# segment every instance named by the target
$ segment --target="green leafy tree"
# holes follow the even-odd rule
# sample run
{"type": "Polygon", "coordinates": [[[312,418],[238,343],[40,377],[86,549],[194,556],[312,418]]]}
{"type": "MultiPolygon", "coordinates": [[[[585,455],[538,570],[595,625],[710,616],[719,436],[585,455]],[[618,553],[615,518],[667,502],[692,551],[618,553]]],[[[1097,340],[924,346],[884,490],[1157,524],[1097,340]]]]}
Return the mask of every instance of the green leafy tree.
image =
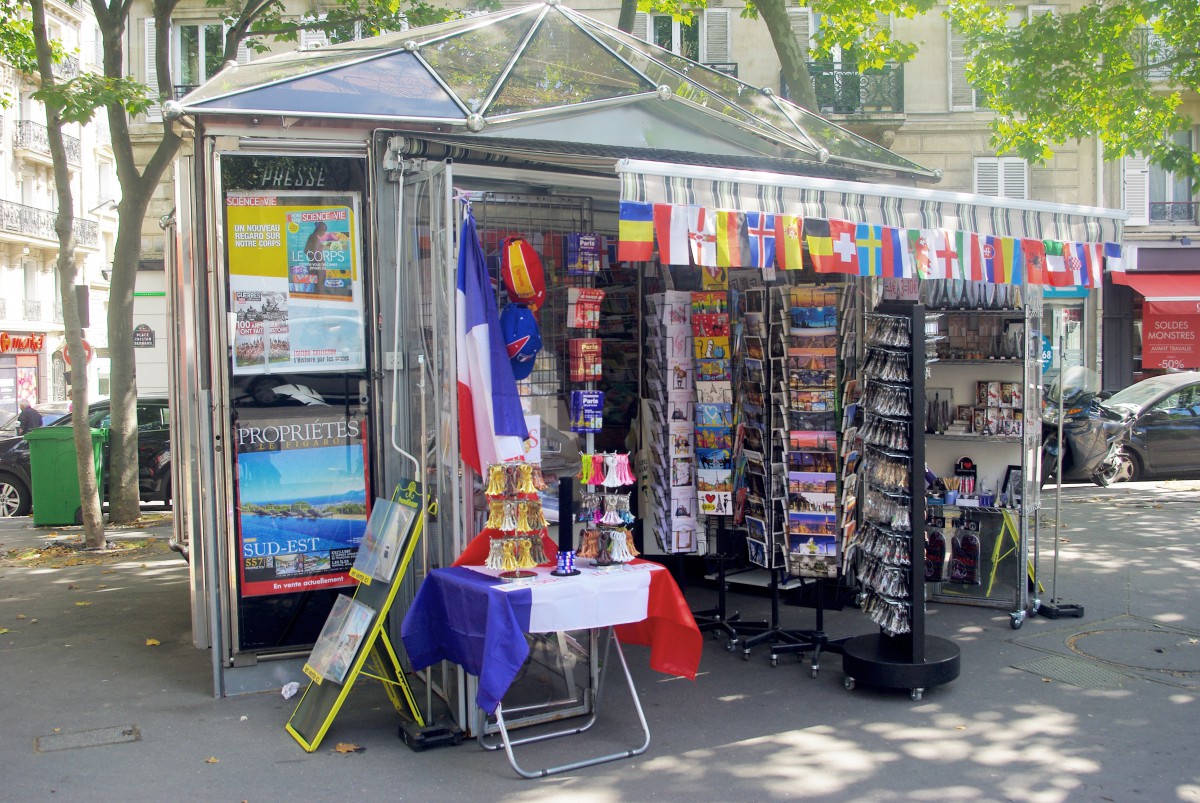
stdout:
{"type": "Polygon", "coordinates": [[[1074,12],[1039,15],[1008,28],[1004,9],[981,0],[955,0],[947,14],[962,32],[973,55],[966,75],[996,116],[992,124],[996,151],[1016,153],[1034,163],[1051,158],[1054,146],[1098,135],[1110,160],[1138,152],[1169,172],[1200,179],[1200,157],[1189,147],[1172,141],[1172,133],[1190,130],[1193,122],[1182,110],[1185,94],[1200,91],[1200,5],[1194,0],[1125,0],[1087,4],[1074,12]]]}
{"type": "MultiPolygon", "coordinates": [[[[140,516],[137,451],[136,378],[132,333],[135,280],[142,247],[142,226],[154,194],[184,141],[176,123],[164,118],[160,137],[147,157],[144,149],[135,149],[130,127],[135,116],[170,98],[164,94],[155,96],[147,86],[129,78],[124,51],[133,5],[128,2],[90,0],[102,42],[102,72],[97,74],[85,72],[67,81],[55,82],[37,56],[43,84],[35,95],[47,108],[49,126],[60,140],[60,146],[54,155],[59,196],[60,266],[74,251],[70,222],[71,208],[66,163],[61,145],[61,125],[69,122],[88,123],[98,112],[107,115],[121,195],[111,277],[107,326],[111,365],[111,441],[109,465],[109,518],[116,523],[130,523],[140,516]]],[[[223,58],[233,62],[242,42],[252,51],[265,51],[273,41],[296,41],[302,30],[323,30],[332,42],[439,21],[453,14],[422,0],[344,0],[319,13],[294,17],[280,0],[249,0],[239,3],[208,0],[210,11],[225,27],[223,58]]],[[[6,15],[0,46],[15,67],[30,69],[34,35],[45,40],[45,0],[32,0],[33,21],[27,26],[8,22],[22,19],[23,4],[0,0],[6,15]]],[[[170,42],[172,19],[180,0],[153,0],[156,42],[155,81],[167,93],[174,84],[170,42]]],[[[79,339],[78,312],[70,319],[73,291],[62,294],[68,337],[68,354],[82,366],[83,354],[72,349],[73,341],[79,339]]]]}

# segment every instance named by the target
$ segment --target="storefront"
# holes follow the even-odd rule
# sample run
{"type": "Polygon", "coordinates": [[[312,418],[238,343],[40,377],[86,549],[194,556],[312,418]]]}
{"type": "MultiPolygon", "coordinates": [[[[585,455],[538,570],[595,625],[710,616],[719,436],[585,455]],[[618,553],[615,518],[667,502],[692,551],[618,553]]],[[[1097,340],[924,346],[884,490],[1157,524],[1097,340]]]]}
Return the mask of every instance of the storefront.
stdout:
{"type": "Polygon", "coordinates": [[[45,346],[46,336],[42,333],[0,331],[0,418],[17,412],[20,400],[28,400],[35,405],[48,394],[40,385],[40,379],[44,374],[41,362],[46,359],[45,346]]]}
{"type": "MultiPolygon", "coordinates": [[[[661,51],[553,3],[230,68],[167,111],[194,128],[195,149],[180,160],[178,233],[167,265],[172,289],[176,452],[177,528],[192,550],[194,639],[212,653],[215,694],[278,685],[307,653],[348,575],[372,502],[417,478],[438,508],[425,517],[421,554],[394,610],[403,610],[430,569],[451,564],[489,519],[480,474],[464,467],[459,429],[464,371],[456,266],[466,203],[501,306],[522,293],[505,267],[512,238],[523,240],[542,267],[544,297],[532,302],[541,347],[515,384],[531,430],[540,437],[541,463],[569,482],[578,456],[629,457],[644,479],[635,495],[637,550],[707,555],[706,518],[733,518],[735,499],[733,410],[755,389],[782,417],[759,449],[759,496],[783,502],[795,484],[796,510],[742,536],[763,546],[760,566],[773,575],[836,576],[849,555],[858,519],[845,511],[844,402],[866,340],[838,327],[869,321],[876,298],[910,304],[934,260],[948,267],[929,306],[961,312],[944,335],[964,364],[948,369],[933,430],[944,437],[955,421],[966,436],[980,408],[979,444],[996,435],[1001,449],[979,484],[1019,501],[1036,452],[1034,426],[1014,426],[1013,385],[1027,407],[1039,379],[1027,345],[1041,335],[1039,287],[1026,291],[1011,248],[1023,237],[1093,244],[1119,240],[1118,213],[990,199],[925,189],[935,174],[771,95],[661,51]],[[821,271],[813,257],[847,253],[842,224],[932,233],[923,247],[951,249],[957,232],[975,233],[979,259],[970,270],[937,255],[914,269],[906,238],[907,269],[821,271]],[[757,355],[731,340],[730,323],[761,323],[757,355]],[[792,355],[776,331],[787,320],[809,340],[792,355]],[[969,365],[999,359],[982,374],[969,365]],[[1000,385],[1010,385],[1005,416],[1000,385]]],[[[956,475],[951,437],[937,457],[940,477],[976,477],[969,465],[956,475]]],[[[443,676],[441,691],[458,702],[457,721],[470,719],[455,679],[443,676]]],[[[947,568],[937,584],[978,585],[947,568]]],[[[520,358],[529,338],[513,339],[509,356],[520,358]]],[[[988,587],[995,605],[1018,601],[988,587]]],[[[587,498],[568,494],[563,516],[587,498]]]]}

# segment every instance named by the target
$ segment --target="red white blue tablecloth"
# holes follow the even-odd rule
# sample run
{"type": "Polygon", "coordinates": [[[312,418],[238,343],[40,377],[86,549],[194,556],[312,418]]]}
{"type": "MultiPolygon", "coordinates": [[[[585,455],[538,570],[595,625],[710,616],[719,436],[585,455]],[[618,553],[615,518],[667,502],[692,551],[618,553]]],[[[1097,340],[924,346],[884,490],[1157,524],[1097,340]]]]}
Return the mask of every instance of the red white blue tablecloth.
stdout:
{"type": "Polygon", "coordinates": [[[479,678],[478,705],[492,714],[528,656],[529,646],[524,634],[598,628],[614,625],[621,642],[650,646],[650,666],[658,671],[695,679],[703,641],[684,598],[667,570],[657,564],[637,560],[621,567],[583,568],[577,577],[554,577],[548,568],[537,570],[537,577],[508,583],[481,567],[456,566],[432,571],[421,586],[402,626],[402,641],[415,670],[422,669],[441,660],[451,660],[479,678]]]}

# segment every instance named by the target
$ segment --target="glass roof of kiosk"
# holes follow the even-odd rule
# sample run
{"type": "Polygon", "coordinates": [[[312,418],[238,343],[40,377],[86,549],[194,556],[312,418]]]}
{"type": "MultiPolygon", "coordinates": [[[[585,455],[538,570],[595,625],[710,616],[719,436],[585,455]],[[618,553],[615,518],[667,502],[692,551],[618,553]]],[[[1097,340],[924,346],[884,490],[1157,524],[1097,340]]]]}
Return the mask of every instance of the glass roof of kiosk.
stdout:
{"type": "Polygon", "coordinates": [[[652,127],[656,118],[697,126],[711,135],[713,154],[757,156],[889,170],[929,179],[935,173],[782,98],[653,45],[548,0],[547,2],[309,51],[297,51],[229,67],[181,100],[186,114],[279,114],[435,125],[445,134],[447,125],[483,137],[520,138],[523,127],[544,135],[546,122],[563,119],[563,138],[585,145],[618,143],[631,124],[652,127]]]}

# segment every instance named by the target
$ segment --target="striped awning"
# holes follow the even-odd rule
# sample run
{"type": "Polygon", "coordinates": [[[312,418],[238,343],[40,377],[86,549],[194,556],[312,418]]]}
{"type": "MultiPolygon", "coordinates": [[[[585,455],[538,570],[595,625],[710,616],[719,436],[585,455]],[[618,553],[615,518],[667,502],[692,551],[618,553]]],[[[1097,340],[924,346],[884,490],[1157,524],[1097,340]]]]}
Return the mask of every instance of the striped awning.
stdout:
{"type": "Polygon", "coordinates": [[[793,214],[812,218],[843,219],[855,222],[914,229],[938,228],[1007,237],[1084,242],[1119,242],[1126,212],[1121,210],[1016,200],[895,185],[825,179],[798,175],[698,167],[627,159],[617,163],[623,201],[704,206],[708,208],[793,214]]]}

